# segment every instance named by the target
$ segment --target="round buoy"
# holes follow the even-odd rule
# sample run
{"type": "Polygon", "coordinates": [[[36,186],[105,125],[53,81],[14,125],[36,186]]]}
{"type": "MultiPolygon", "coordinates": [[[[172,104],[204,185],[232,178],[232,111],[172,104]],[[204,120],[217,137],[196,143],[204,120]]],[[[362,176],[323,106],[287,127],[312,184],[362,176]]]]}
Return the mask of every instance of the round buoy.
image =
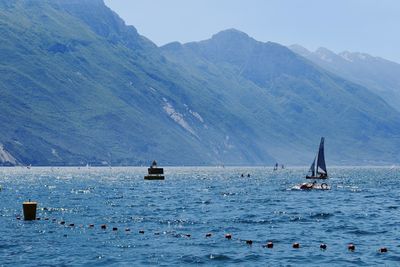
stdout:
{"type": "Polygon", "coordinates": [[[269,242],[265,245],[262,247],[269,248],[273,248],[274,244],[273,246],[273,242],[269,241],[271,242],[269,242]]]}
{"type": "Polygon", "coordinates": [[[253,241],[251,240],[246,240],[246,244],[248,245],[252,245],[253,243],[253,241]]]}
{"type": "Polygon", "coordinates": [[[212,234],[211,233],[207,233],[206,236],[207,238],[212,236],[212,234]]]}
{"type": "Polygon", "coordinates": [[[117,227],[112,227],[114,228],[111,230],[116,231],[119,229],[117,227]]]}
{"type": "Polygon", "coordinates": [[[231,239],[232,237],[232,235],[230,234],[226,234],[225,237],[227,239],[231,239]]]}
{"type": "Polygon", "coordinates": [[[300,248],[300,244],[298,243],[293,243],[292,247],[296,249],[300,248]]]}
{"type": "Polygon", "coordinates": [[[321,244],[320,245],[320,249],[325,250],[327,249],[327,245],[323,243],[321,244]]]}
{"type": "Polygon", "coordinates": [[[101,224],[101,229],[106,229],[107,227],[104,223],[102,226],[101,224]]]}
{"type": "Polygon", "coordinates": [[[144,234],[146,232],[143,230],[139,230],[140,235],[141,234],[144,234]]]}
{"type": "Polygon", "coordinates": [[[380,254],[381,253],[384,253],[388,252],[388,249],[385,247],[383,247],[379,249],[380,254]]]}
{"type": "Polygon", "coordinates": [[[355,250],[355,245],[352,243],[351,242],[348,246],[348,250],[353,251],[355,250]]]}

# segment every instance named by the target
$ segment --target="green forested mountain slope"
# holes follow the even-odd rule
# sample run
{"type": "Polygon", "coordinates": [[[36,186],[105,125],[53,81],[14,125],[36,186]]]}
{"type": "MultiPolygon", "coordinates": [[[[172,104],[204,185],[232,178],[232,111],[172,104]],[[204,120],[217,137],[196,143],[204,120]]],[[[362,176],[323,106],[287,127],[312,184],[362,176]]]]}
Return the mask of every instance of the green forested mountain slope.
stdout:
{"type": "Polygon", "coordinates": [[[360,87],[325,72],[280,45],[259,43],[240,33],[228,31],[215,36],[209,41],[184,45],[174,44],[159,48],[146,38],[138,34],[134,27],[128,26],[100,0],[18,0],[14,1],[0,0],[0,129],[0,143],[3,147],[2,152],[10,155],[21,164],[45,165],[108,164],[145,164],[155,158],[164,164],[270,164],[276,160],[296,164],[308,163],[312,158],[321,134],[327,137],[328,162],[349,163],[393,162],[399,159],[398,151],[400,127],[398,123],[399,114],[374,95],[360,87]]]}

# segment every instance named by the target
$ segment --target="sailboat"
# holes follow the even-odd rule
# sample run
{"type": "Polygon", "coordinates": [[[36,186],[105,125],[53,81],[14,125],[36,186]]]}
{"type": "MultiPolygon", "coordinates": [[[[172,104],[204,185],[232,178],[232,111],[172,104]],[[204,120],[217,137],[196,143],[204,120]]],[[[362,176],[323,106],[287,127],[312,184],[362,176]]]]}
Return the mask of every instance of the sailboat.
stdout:
{"type": "Polygon", "coordinates": [[[306,176],[307,179],[327,179],[328,175],[326,167],[324,152],[324,137],[321,137],[321,139],[319,149],[317,154],[311,166],[309,171],[309,175],[306,176]]]}

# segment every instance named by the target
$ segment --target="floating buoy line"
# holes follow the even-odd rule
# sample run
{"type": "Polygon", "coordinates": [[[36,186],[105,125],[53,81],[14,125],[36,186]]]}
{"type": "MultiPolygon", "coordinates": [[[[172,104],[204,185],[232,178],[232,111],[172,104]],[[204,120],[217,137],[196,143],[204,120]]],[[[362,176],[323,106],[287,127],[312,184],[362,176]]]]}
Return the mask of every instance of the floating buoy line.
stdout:
{"type": "MultiPolygon", "coordinates": [[[[58,220],[54,218],[51,219],[47,217],[42,218],[40,217],[36,217],[37,202],[33,202],[29,201],[23,203],[23,213],[24,215],[23,220],[28,221],[50,221],[58,224],[64,227],[72,228],[76,227],[75,223],[68,223],[64,220],[58,220]]],[[[250,239],[242,239],[238,238],[234,239],[233,234],[229,233],[225,233],[223,237],[227,240],[236,240],[244,243],[249,246],[253,245],[254,241],[250,239]]],[[[267,241],[266,243],[262,243],[263,248],[273,249],[275,244],[271,241],[267,241]]],[[[181,237],[190,238],[193,236],[189,233],[174,234],[175,237],[181,237]]],[[[353,243],[349,243],[347,246],[348,251],[353,252],[356,250],[356,246],[353,243]]],[[[292,243],[292,248],[297,250],[303,247],[297,242],[292,243]]],[[[387,247],[382,247],[377,250],[378,253],[386,253],[389,251],[387,247]]],[[[101,224],[98,227],[105,232],[108,228],[108,224],[101,224]]],[[[325,243],[321,243],[319,247],[323,251],[327,250],[327,246],[325,243]]],[[[86,229],[93,229],[97,226],[94,224],[88,224],[86,229]]],[[[113,232],[121,231],[119,227],[113,226],[111,228],[113,232]]],[[[203,236],[206,238],[211,238],[213,235],[210,231],[203,236]]],[[[137,231],[139,234],[144,235],[146,230],[141,229],[137,231]]],[[[131,232],[131,228],[125,228],[124,232],[131,232]]],[[[17,221],[22,219],[20,215],[16,216],[17,221]]],[[[85,226],[81,224],[78,228],[85,228],[85,226]]],[[[160,235],[160,232],[155,232],[154,235],[160,235]]],[[[64,237],[68,236],[64,234],[64,237]]],[[[48,210],[44,208],[43,210],[48,210]]]]}
{"type": "MultiPolygon", "coordinates": [[[[109,229],[113,232],[123,232],[130,233],[132,228],[121,228],[114,226],[110,227],[106,224],[97,224],[99,225],[92,224],[82,225],[84,224],[77,225],[74,223],[67,223],[65,220],[51,219],[47,217],[44,218],[38,217],[34,220],[39,221],[43,221],[55,223],[65,228],[79,228],[94,229],[98,228],[105,232],[109,229]]],[[[249,239],[234,238],[233,234],[229,233],[225,233],[224,235],[221,235],[221,237],[228,241],[237,241],[245,244],[249,246],[253,246],[255,244],[260,244],[262,248],[273,249],[274,245],[273,241],[262,242],[249,239]]],[[[188,233],[176,233],[172,236],[177,237],[188,238],[192,238],[192,234],[188,233]]],[[[347,248],[348,252],[355,252],[356,248],[355,243],[348,243],[347,248]]],[[[304,246],[297,242],[291,244],[292,249],[298,250],[304,247],[304,246]]],[[[382,247],[378,249],[377,248],[377,252],[382,254],[390,251],[387,247],[382,247]]],[[[328,249],[328,245],[322,242],[319,246],[320,250],[324,251],[328,249]]],[[[209,232],[204,234],[204,238],[208,239],[214,236],[216,234],[209,232]]],[[[145,229],[139,229],[137,233],[141,235],[145,234],[145,229]]],[[[154,236],[159,236],[161,232],[154,232],[154,236]]],[[[16,220],[23,220],[20,216],[16,216],[16,220]]],[[[64,238],[68,236],[64,234],[64,238]]]]}

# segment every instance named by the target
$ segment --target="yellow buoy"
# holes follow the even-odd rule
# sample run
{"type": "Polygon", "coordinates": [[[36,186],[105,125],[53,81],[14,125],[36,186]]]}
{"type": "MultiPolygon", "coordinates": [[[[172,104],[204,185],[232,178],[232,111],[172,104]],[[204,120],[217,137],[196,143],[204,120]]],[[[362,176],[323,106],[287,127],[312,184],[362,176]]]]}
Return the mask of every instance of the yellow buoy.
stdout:
{"type": "Polygon", "coordinates": [[[30,221],[31,220],[36,220],[36,216],[37,202],[32,202],[28,201],[30,202],[23,202],[23,208],[24,216],[24,220],[30,221]]]}

